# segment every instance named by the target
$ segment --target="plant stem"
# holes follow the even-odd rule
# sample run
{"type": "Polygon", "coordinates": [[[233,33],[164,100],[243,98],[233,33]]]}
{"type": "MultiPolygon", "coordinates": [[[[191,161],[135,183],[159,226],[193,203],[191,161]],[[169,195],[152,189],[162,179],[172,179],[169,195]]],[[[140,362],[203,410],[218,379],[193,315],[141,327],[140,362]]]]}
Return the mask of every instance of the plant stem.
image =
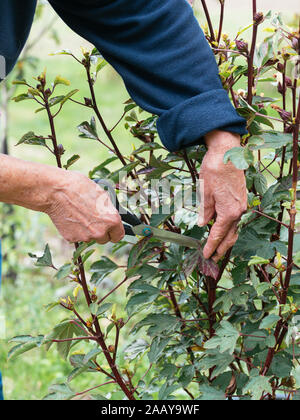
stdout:
{"type": "Polygon", "coordinates": [[[257,9],[256,0],[252,0],[253,18],[254,25],[253,26],[253,30],[251,48],[250,53],[248,57],[248,101],[249,105],[252,105],[253,97],[254,75],[254,66],[253,68],[254,61],[254,57],[256,45],[258,28],[258,24],[255,22],[254,18],[257,12],[257,9]]]}
{"type": "Polygon", "coordinates": [[[219,44],[221,39],[223,26],[224,18],[225,1],[220,1],[221,9],[220,18],[218,34],[217,43],[219,44]]]}
{"type": "Polygon", "coordinates": [[[208,25],[210,32],[210,40],[211,42],[215,42],[216,41],[213,27],[209,12],[206,4],[206,0],[201,0],[202,5],[204,10],[208,25]]]}

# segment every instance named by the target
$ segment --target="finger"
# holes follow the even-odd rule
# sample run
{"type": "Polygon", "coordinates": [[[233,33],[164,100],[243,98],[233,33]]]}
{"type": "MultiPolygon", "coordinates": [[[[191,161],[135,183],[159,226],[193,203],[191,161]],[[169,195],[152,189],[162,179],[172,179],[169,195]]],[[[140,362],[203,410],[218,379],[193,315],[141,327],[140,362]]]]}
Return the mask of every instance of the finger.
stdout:
{"type": "Polygon", "coordinates": [[[119,224],[112,227],[108,232],[111,242],[116,243],[122,240],[123,239],[125,235],[125,231],[122,223],[119,223],[119,224]]]}
{"type": "Polygon", "coordinates": [[[96,238],[96,242],[99,244],[103,245],[109,242],[110,242],[110,237],[108,233],[106,233],[100,236],[101,237],[96,238]]]}
{"type": "Polygon", "coordinates": [[[236,242],[238,238],[237,229],[237,222],[234,222],[227,235],[218,247],[215,254],[212,258],[215,262],[218,262],[226,253],[229,249],[233,247],[236,242]]]}
{"type": "Polygon", "coordinates": [[[205,259],[209,259],[214,253],[224,239],[227,235],[233,223],[233,220],[228,218],[226,219],[219,216],[218,215],[216,221],[211,230],[205,247],[203,251],[204,257],[205,259]]]}

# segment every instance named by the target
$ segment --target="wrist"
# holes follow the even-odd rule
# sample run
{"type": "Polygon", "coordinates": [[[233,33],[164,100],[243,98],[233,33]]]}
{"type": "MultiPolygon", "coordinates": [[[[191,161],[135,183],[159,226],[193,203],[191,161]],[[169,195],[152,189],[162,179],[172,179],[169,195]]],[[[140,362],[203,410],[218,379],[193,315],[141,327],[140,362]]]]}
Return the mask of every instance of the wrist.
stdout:
{"type": "Polygon", "coordinates": [[[25,161],[4,155],[0,155],[0,201],[10,204],[18,205],[33,210],[45,212],[51,205],[54,195],[55,185],[61,177],[62,170],[49,166],[25,161]]]}
{"type": "Polygon", "coordinates": [[[209,151],[216,153],[220,153],[220,152],[224,153],[229,150],[235,147],[240,147],[240,135],[233,133],[219,130],[215,130],[205,135],[205,142],[207,147],[209,151]]]}

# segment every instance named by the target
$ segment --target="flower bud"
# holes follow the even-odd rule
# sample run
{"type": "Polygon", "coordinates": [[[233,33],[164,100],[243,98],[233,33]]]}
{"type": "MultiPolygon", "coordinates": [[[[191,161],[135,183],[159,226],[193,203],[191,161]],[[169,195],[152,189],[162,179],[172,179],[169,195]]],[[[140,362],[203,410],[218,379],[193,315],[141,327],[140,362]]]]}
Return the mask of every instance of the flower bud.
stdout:
{"type": "Polygon", "coordinates": [[[237,40],[235,41],[237,49],[241,52],[246,52],[246,53],[250,52],[248,50],[248,43],[242,40],[237,40]]]}
{"type": "Polygon", "coordinates": [[[261,12],[257,12],[254,16],[254,21],[256,25],[257,25],[261,24],[264,20],[264,14],[261,12]]]}
{"type": "Polygon", "coordinates": [[[62,144],[59,144],[57,148],[58,148],[58,151],[60,156],[64,154],[65,152],[65,150],[62,144]]]}
{"type": "Polygon", "coordinates": [[[277,70],[282,73],[284,72],[284,69],[285,67],[282,63],[278,63],[277,66],[277,70]]]}
{"type": "Polygon", "coordinates": [[[84,98],[85,104],[85,105],[90,106],[92,106],[92,100],[89,98],[84,97],[86,98],[84,98]]]}
{"type": "Polygon", "coordinates": [[[286,92],[286,88],[284,91],[283,86],[280,81],[277,86],[277,89],[280,94],[284,94],[286,92]]]}
{"type": "Polygon", "coordinates": [[[50,88],[46,89],[45,94],[47,98],[51,96],[51,92],[52,93],[50,89],[48,89],[50,88]]]}
{"type": "Polygon", "coordinates": [[[292,87],[293,86],[292,81],[289,77],[286,76],[285,78],[286,86],[288,87],[292,87]]]}
{"type": "Polygon", "coordinates": [[[271,107],[278,112],[284,122],[291,122],[292,120],[292,113],[282,109],[278,106],[274,104],[272,104],[271,107]]]}

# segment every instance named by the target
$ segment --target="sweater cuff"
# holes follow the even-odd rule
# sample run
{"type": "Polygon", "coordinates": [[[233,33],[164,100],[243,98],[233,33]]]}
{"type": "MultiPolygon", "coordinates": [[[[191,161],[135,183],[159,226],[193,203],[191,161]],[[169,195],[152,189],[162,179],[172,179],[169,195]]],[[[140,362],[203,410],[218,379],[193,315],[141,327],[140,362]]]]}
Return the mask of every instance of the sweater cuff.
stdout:
{"type": "Polygon", "coordinates": [[[163,113],[159,118],[157,122],[157,129],[162,142],[170,152],[175,152],[193,145],[199,144],[204,142],[203,136],[212,131],[217,129],[231,132],[243,135],[247,134],[246,125],[246,120],[239,116],[229,99],[227,92],[223,89],[217,89],[200,94],[183,102],[163,113]]]}

